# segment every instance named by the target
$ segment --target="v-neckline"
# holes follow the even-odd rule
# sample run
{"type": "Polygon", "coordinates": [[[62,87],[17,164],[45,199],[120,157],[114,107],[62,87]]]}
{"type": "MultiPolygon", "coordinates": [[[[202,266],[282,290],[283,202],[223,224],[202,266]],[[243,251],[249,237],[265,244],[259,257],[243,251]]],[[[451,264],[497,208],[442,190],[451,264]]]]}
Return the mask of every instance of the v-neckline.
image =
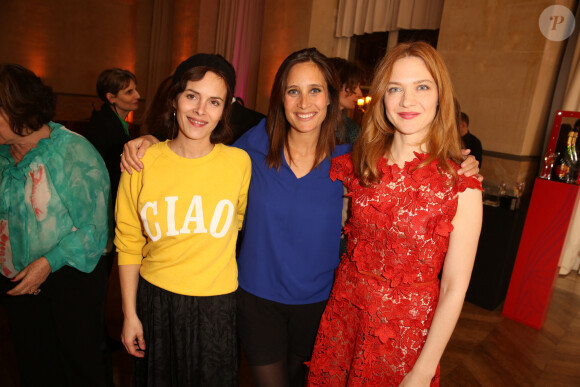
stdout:
{"type": "Polygon", "coordinates": [[[284,163],[289,169],[296,180],[300,180],[304,178],[309,175],[312,171],[312,169],[310,170],[304,175],[300,177],[297,176],[293,169],[292,169],[285,156],[285,152],[282,153],[284,163]]]}

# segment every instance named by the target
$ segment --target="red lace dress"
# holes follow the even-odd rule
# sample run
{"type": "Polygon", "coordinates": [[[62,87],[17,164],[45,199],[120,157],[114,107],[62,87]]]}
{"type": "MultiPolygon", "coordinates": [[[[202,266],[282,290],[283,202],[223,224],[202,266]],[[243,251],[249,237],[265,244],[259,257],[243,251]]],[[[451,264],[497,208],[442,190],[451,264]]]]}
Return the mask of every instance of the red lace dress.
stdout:
{"type": "MultiPolygon", "coordinates": [[[[308,384],[312,386],[397,386],[414,364],[424,344],[439,297],[439,283],[438,278],[448,247],[449,235],[453,228],[451,222],[457,210],[457,194],[468,188],[482,189],[478,179],[459,176],[455,184],[449,186],[452,177],[447,173],[439,174],[436,161],[419,169],[415,169],[428,155],[415,153],[416,158],[406,163],[403,169],[395,165],[389,166],[383,157],[379,162],[379,169],[382,173],[381,182],[375,186],[364,188],[353,175],[353,165],[349,154],[333,159],[330,177],[344,182],[352,199],[351,216],[344,230],[348,237],[347,251],[336,272],[336,278],[328,304],[322,318],[311,362],[308,384]]],[[[439,368],[430,385],[439,385],[439,368]]]]}

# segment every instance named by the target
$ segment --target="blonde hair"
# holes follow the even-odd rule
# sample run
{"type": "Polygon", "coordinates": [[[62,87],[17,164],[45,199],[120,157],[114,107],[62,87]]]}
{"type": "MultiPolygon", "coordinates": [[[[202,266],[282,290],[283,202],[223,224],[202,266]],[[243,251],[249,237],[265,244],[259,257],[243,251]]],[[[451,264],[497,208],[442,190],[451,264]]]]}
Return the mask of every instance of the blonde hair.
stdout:
{"type": "Polygon", "coordinates": [[[369,95],[373,98],[364,116],[360,135],[354,145],[352,155],[355,173],[361,183],[366,186],[377,183],[381,177],[380,173],[377,167],[378,160],[390,149],[396,129],[386,116],[384,97],[387,91],[394,64],[399,59],[407,57],[417,57],[423,60],[437,87],[438,93],[438,107],[435,117],[423,142],[430,156],[417,167],[419,168],[437,159],[440,168],[452,175],[455,181],[457,174],[448,160],[460,163],[462,159],[460,148],[460,140],[457,130],[456,115],[453,90],[451,81],[447,68],[438,52],[428,44],[423,42],[401,43],[388,51],[377,67],[369,95]]]}

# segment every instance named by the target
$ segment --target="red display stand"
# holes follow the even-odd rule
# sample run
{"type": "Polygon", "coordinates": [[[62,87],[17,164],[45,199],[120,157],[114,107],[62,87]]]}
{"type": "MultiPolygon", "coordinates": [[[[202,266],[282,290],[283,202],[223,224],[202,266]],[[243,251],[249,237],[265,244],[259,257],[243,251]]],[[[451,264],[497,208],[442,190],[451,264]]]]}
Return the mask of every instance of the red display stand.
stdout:
{"type": "Polygon", "coordinates": [[[550,303],[555,280],[557,276],[559,259],[579,189],[578,185],[563,183],[537,178],[535,183],[529,208],[511,279],[502,314],[506,317],[539,330],[544,322],[550,303]]]}

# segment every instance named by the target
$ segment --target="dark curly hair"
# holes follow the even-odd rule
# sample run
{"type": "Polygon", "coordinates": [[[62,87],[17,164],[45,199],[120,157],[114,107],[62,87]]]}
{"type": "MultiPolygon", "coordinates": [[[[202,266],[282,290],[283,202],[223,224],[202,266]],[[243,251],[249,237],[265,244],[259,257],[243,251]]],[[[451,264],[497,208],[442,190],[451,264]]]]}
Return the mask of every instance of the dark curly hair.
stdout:
{"type": "Polygon", "coordinates": [[[340,84],[340,90],[343,86],[346,92],[351,94],[355,92],[356,87],[365,81],[365,74],[363,69],[358,64],[339,57],[328,58],[329,65],[330,63],[340,84]]]}
{"type": "Polygon", "coordinates": [[[20,65],[16,64],[0,64],[0,107],[4,112],[8,118],[9,124],[13,132],[19,135],[23,135],[28,134],[28,131],[36,131],[53,119],[56,107],[56,98],[51,87],[44,85],[40,78],[31,71],[20,65]]]}

